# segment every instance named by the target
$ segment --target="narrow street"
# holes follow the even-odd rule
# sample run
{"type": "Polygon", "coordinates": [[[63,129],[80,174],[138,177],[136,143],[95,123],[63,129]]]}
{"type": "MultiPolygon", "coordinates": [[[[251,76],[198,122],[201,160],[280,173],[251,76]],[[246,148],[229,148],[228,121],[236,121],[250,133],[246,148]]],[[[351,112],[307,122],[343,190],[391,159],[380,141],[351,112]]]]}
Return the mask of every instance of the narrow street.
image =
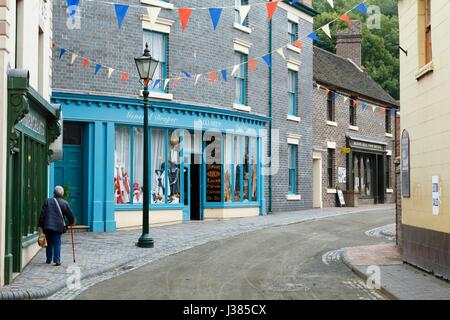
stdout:
{"type": "Polygon", "coordinates": [[[158,261],[97,284],[81,293],[76,299],[384,299],[378,292],[366,288],[365,283],[339,260],[339,252],[333,251],[344,247],[385,242],[390,241],[385,238],[369,237],[364,233],[368,230],[394,223],[394,210],[387,210],[352,214],[256,231],[231,238],[208,243],[162,259],[158,261]]]}

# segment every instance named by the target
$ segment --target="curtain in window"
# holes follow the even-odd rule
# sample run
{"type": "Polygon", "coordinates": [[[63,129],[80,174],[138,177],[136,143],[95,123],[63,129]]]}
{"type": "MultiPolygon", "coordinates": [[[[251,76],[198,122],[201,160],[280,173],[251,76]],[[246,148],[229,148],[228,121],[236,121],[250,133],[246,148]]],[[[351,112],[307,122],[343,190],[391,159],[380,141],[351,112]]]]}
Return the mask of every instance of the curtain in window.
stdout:
{"type": "Polygon", "coordinates": [[[232,200],[232,165],[233,161],[232,156],[233,139],[234,139],[233,135],[229,134],[228,133],[225,137],[225,145],[224,164],[225,168],[224,169],[225,174],[224,187],[224,201],[227,202],[231,202],[232,200]]]}
{"type": "Polygon", "coordinates": [[[143,135],[144,133],[143,128],[134,128],[134,155],[133,164],[134,162],[133,171],[133,203],[142,203],[143,201],[143,151],[144,146],[143,141],[143,135]]]}
{"type": "MultiPolygon", "coordinates": [[[[165,42],[164,44],[165,39],[165,35],[161,33],[154,32],[148,31],[144,31],[144,48],[146,43],[148,43],[149,48],[151,56],[156,60],[160,61],[153,77],[154,80],[162,80],[164,76],[165,62],[165,42]]],[[[155,87],[161,89],[163,81],[159,81],[161,82],[155,87]]]]}
{"type": "Polygon", "coordinates": [[[252,177],[251,176],[252,181],[251,186],[252,190],[251,191],[251,201],[257,201],[257,160],[258,162],[257,154],[258,148],[257,143],[257,139],[255,138],[251,138],[250,141],[251,141],[250,156],[251,173],[252,177]]]}
{"type": "Polygon", "coordinates": [[[166,131],[163,129],[152,129],[151,158],[151,173],[152,179],[151,190],[151,197],[152,203],[156,204],[160,204],[165,203],[165,199],[166,181],[165,177],[166,173],[165,164],[165,135],[166,131]]]}
{"type": "Polygon", "coordinates": [[[114,188],[115,204],[123,204],[130,203],[130,191],[131,193],[129,171],[130,167],[130,128],[126,127],[117,127],[115,130],[115,153],[114,184],[114,188]]]}
{"type": "Polygon", "coordinates": [[[175,133],[175,130],[169,130],[169,147],[168,175],[169,184],[168,195],[168,203],[176,204],[180,203],[180,149],[180,138],[179,133],[175,133]]]}

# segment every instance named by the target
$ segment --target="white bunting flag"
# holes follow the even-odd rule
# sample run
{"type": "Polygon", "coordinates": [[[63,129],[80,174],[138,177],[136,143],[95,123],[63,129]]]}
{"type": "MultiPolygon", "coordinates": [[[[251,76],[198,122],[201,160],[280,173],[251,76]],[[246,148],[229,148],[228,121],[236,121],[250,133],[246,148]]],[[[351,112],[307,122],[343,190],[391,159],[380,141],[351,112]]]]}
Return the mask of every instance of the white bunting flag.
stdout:
{"type": "Polygon", "coordinates": [[[112,68],[108,68],[108,77],[109,79],[114,71],[114,69],[112,68]]]}
{"type": "Polygon", "coordinates": [[[372,111],[375,112],[376,108],[376,106],[372,105],[372,111]]]}
{"type": "Polygon", "coordinates": [[[346,96],[344,96],[344,103],[348,101],[348,97],[346,96]]]}
{"type": "Polygon", "coordinates": [[[275,51],[282,57],[283,57],[284,61],[286,59],[283,49],[284,48],[279,48],[275,51]]]}
{"type": "Polygon", "coordinates": [[[251,6],[249,5],[243,5],[245,6],[240,6],[239,8],[240,20],[241,22],[245,22],[244,21],[248,14],[251,6]]]}
{"type": "Polygon", "coordinates": [[[237,71],[238,71],[239,67],[239,65],[235,65],[235,67],[234,65],[231,73],[231,76],[234,76],[237,71]]]}
{"type": "Polygon", "coordinates": [[[71,64],[75,63],[74,62],[78,56],[77,54],[73,53],[72,52],[71,60],[71,64]]]}
{"type": "Polygon", "coordinates": [[[321,89],[321,85],[319,84],[317,84],[317,89],[320,90],[321,89]]]}
{"type": "Polygon", "coordinates": [[[170,81],[170,79],[165,79],[164,82],[164,89],[165,91],[170,81]]]}
{"type": "Polygon", "coordinates": [[[334,8],[334,1],[332,0],[327,0],[331,7],[334,8]]]}
{"type": "Polygon", "coordinates": [[[156,21],[161,10],[161,8],[159,7],[149,7],[147,8],[149,21],[151,26],[153,26],[156,21]]]}
{"type": "Polygon", "coordinates": [[[322,28],[321,28],[324,33],[331,39],[331,33],[330,29],[329,24],[324,25],[322,28]]]}
{"type": "Polygon", "coordinates": [[[198,81],[201,76],[201,74],[197,74],[195,78],[195,84],[193,85],[197,85],[198,81]]]}

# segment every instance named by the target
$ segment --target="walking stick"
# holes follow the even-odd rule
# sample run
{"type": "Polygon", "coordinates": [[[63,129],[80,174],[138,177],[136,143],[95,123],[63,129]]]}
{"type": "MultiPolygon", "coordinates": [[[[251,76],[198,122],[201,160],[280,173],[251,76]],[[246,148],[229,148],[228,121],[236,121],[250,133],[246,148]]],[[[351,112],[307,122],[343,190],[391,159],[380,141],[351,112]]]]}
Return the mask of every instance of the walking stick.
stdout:
{"type": "Polygon", "coordinates": [[[76,262],[75,255],[74,239],[73,232],[73,226],[70,226],[71,233],[72,247],[73,256],[73,260],[74,264],[76,262]]]}

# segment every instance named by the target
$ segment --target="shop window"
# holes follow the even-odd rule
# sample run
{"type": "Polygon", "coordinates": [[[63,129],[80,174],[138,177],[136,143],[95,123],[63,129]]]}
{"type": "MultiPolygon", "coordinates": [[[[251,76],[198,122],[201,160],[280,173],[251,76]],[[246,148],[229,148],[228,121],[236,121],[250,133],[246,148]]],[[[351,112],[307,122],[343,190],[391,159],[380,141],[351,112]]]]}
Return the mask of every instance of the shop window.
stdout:
{"type": "Polygon", "coordinates": [[[298,23],[292,21],[288,21],[288,32],[289,38],[291,43],[295,42],[298,38],[298,23]]]}
{"type": "Polygon", "coordinates": [[[166,51],[167,45],[167,35],[162,33],[146,30],[144,30],[144,35],[143,39],[144,49],[146,43],[147,43],[152,57],[160,62],[153,76],[154,82],[150,87],[151,90],[160,91],[164,91],[164,86],[163,84],[167,74],[167,63],[166,65],[167,55],[166,51]],[[156,80],[160,80],[157,83],[156,80]]]}
{"type": "Polygon", "coordinates": [[[239,8],[241,6],[248,5],[248,0],[235,0],[235,23],[245,26],[248,26],[248,15],[242,22],[241,20],[239,8]]]}
{"type": "Polygon", "coordinates": [[[212,133],[209,137],[206,133],[204,138],[206,141],[205,156],[206,154],[206,202],[222,202],[222,158],[221,154],[222,142],[222,138],[221,134],[216,133],[212,133]]]}
{"type": "Polygon", "coordinates": [[[233,184],[232,182],[233,176],[233,141],[234,137],[231,135],[225,135],[225,141],[224,164],[224,202],[232,202],[233,200],[232,194],[233,194],[232,188],[233,184]]]}
{"type": "Polygon", "coordinates": [[[168,133],[169,148],[167,177],[168,181],[168,204],[180,204],[181,195],[180,188],[181,188],[180,179],[180,171],[181,173],[180,162],[181,162],[180,157],[181,145],[180,136],[178,132],[173,130],[169,130],[168,133]]]}
{"type": "Polygon", "coordinates": [[[152,129],[151,136],[152,137],[151,142],[151,177],[151,200],[152,204],[164,204],[166,201],[165,197],[166,193],[166,179],[165,175],[166,171],[166,160],[165,162],[166,154],[166,140],[165,129],[152,129]]]}
{"type": "Polygon", "coordinates": [[[333,149],[328,149],[327,164],[327,185],[330,189],[334,188],[334,158],[335,150],[333,149]]]}
{"type": "Polygon", "coordinates": [[[139,203],[139,204],[143,202],[143,155],[144,157],[143,151],[144,147],[143,140],[143,136],[144,132],[143,128],[133,128],[134,139],[133,152],[133,203],[139,203]]]}
{"type": "Polygon", "coordinates": [[[350,125],[355,126],[357,126],[357,111],[355,105],[354,106],[355,100],[353,99],[349,99],[349,119],[350,125]]]}
{"type": "Polygon", "coordinates": [[[250,144],[251,142],[250,151],[250,162],[251,170],[250,168],[251,174],[251,201],[257,201],[257,171],[258,155],[257,157],[258,152],[257,139],[255,138],[250,138],[250,144]]]}
{"type": "Polygon", "coordinates": [[[114,186],[115,204],[127,204],[131,202],[131,193],[129,173],[130,171],[130,156],[131,152],[130,147],[130,127],[117,127],[115,130],[115,157],[114,186]]]}
{"type": "Polygon", "coordinates": [[[296,145],[289,145],[288,148],[288,159],[289,181],[289,194],[296,194],[297,192],[297,156],[298,146],[296,145]]]}
{"type": "Polygon", "coordinates": [[[243,201],[249,201],[250,183],[250,167],[249,146],[249,137],[243,137],[243,141],[244,145],[243,147],[244,151],[243,174],[243,201]]]}
{"type": "Polygon", "coordinates": [[[235,54],[236,60],[236,64],[239,64],[239,67],[234,76],[235,86],[235,103],[243,105],[247,105],[246,93],[247,83],[247,55],[237,52],[235,54]]]}
{"type": "Polygon", "coordinates": [[[76,123],[64,122],[63,129],[63,144],[68,145],[81,145],[82,143],[82,125],[78,123],[76,123]]]}
{"type": "Polygon", "coordinates": [[[243,160],[242,153],[243,155],[242,144],[242,137],[238,136],[234,136],[234,175],[235,173],[234,182],[234,202],[240,202],[241,200],[241,181],[243,166],[243,160]]]}
{"type": "Polygon", "coordinates": [[[330,91],[329,91],[327,95],[327,120],[330,121],[335,121],[335,97],[334,92],[330,91]]]}
{"type": "Polygon", "coordinates": [[[297,72],[292,70],[288,70],[288,100],[289,114],[294,116],[297,115],[297,80],[298,74],[297,72]]]}

